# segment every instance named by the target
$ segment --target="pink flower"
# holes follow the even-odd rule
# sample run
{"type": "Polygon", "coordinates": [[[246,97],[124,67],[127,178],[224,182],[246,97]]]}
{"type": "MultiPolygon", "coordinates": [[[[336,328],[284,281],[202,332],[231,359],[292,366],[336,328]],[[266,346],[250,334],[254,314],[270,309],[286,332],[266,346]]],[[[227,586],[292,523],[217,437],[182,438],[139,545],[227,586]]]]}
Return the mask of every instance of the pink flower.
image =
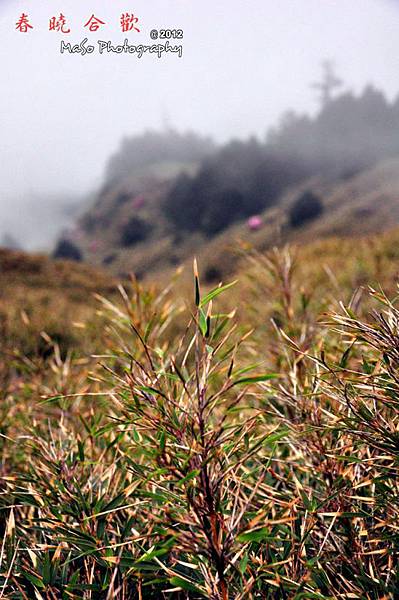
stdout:
{"type": "Polygon", "coordinates": [[[137,210],[141,209],[144,205],[145,203],[145,199],[143,195],[139,195],[134,198],[132,202],[132,207],[137,210]]]}
{"type": "Polygon", "coordinates": [[[102,244],[98,241],[92,241],[89,246],[90,251],[95,253],[96,252],[98,251],[101,245],[102,244]]]}
{"type": "Polygon", "coordinates": [[[263,221],[261,216],[257,215],[253,215],[248,219],[247,224],[248,228],[252,231],[256,231],[262,228],[263,224],[263,221]]]}

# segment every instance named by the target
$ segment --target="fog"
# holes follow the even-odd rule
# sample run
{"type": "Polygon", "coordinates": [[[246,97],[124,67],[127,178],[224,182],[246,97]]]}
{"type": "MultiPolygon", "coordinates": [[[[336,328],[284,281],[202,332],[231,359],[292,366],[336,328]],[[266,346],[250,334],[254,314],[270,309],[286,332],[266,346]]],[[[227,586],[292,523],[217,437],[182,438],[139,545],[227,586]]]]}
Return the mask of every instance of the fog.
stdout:
{"type": "Polygon", "coordinates": [[[253,134],[262,138],[287,109],[314,114],[318,107],[317,93],[310,85],[320,77],[320,62],[326,58],[332,59],[346,87],[358,93],[371,81],[392,100],[399,92],[399,4],[388,0],[253,0],[221,0],[217,3],[210,0],[135,0],[128,7],[139,19],[140,33],[122,34],[119,25],[120,14],[127,10],[126,0],[64,0],[56,4],[51,0],[0,0],[1,119],[0,156],[0,239],[4,232],[15,235],[27,248],[45,248],[73,214],[66,215],[64,209],[74,195],[83,199],[101,184],[107,161],[124,136],[172,126],[180,131],[193,130],[222,142],[234,137],[245,138],[253,134]],[[99,39],[120,43],[127,37],[130,43],[150,43],[149,30],[156,28],[184,29],[183,58],[171,54],[163,57],[108,54],[74,55],[60,53],[60,39],[79,44],[86,36],[95,46],[99,39]],[[62,11],[72,30],[68,36],[48,31],[48,19],[62,11]],[[27,13],[34,28],[26,34],[15,31],[15,24],[22,12],[27,13]],[[91,34],[83,26],[93,13],[107,24],[102,30],[91,34]]]}

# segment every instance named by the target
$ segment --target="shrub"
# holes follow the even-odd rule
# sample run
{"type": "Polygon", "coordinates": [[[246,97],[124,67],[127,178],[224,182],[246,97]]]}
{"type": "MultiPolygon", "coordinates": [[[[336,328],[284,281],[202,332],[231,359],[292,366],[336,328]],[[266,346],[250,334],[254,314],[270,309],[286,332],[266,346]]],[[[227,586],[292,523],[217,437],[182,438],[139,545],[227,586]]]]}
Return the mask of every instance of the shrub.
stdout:
{"type": "Polygon", "coordinates": [[[116,196],[115,200],[115,204],[119,206],[125,204],[132,196],[133,195],[127,192],[121,192],[116,196]]]}
{"type": "Polygon", "coordinates": [[[202,228],[205,233],[210,236],[214,235],[225,229],[228,225],[242,217],[244,213],[244,199],[241,193],[233,189],[228,189],[222,191],[215,195],[213,203],[209,205],[208,209],[202,221],[202,228]]]}
{"type": "Polygon", "coordinates": [[[53,253],[53,257],[57,259],[64,259],[76,261],[80,261],[84,258],[81,251],[72,241],[65,239],[61,239],[58,243],[53,253]]]}
{"type": "Polygon", "coordinates": [[[112,264],[115,260],[117,256],[115,253],[112,253],[103,258],[103,263],[104,265],[108,265],[112,264]]]}
{"type": "Polygon", "coordinates": [[[289,211],[289,218],[291,226],[295,228],[300,226],[309,221],[316,219],[324,210],[322,202],[319,197],[310,191],[306,191],[294,202],[289,211]]]}
{"type": "Polygon", "coordinates": [[[162,204],[163,211],[167,219],[177,228],[188,231],[198,230],[210,236],[218,233],[233,223],[260,212],[278,202],[280,194],[287,186],[304,178],[308,174],[298,158],[288,160],[265,150],[255,139],[248,142],[232,142],[203,163],[198,173],[191,177],[184,175],[180,176],[162,204]]]}
{"type": "Polygon", "coordinates": [[[149,233],[152,229],[149,223],[138,217],[134,216],[129,219],[129,220],[124,226],[121,233],[121,242],[122,246],[126,247],[131,246],[143,241],[147,238],[149,233]]]}
{"type": "Polygon", "coordinates": [[[222,279],[222,275],[221,271],[219,267],[214,265],[209,265],[205,270],[204,275],[204,279],[206,283],[210,283],[214,282],[219,281],[222,279]]]}

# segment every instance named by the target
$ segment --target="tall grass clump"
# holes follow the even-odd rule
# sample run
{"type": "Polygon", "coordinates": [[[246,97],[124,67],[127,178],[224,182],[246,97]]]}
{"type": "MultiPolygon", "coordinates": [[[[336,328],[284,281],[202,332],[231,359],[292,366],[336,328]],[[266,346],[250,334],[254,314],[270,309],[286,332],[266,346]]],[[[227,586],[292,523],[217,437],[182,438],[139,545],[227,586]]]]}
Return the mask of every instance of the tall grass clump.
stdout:
{"type": "Polygon", "coordinates": [[[19,417],[18,426],[8,422],[1,439],[3,457],[0,496],[0,598],[154,600],[159,598],[220,600],[398,598],[398,475],[399,309],[381,292],[371,291],[372,312],[365,316],[360,293],[355,293],[348,305],[308,287],[288,249],[250,258],[248,284],[237,282],[203,292],[195,265],[193,299],[184,309],[171,288],[160,294],[134,282],[130,290],[121,289],[122,305],[102,299],[102,316],[109,323],[101,334],[108,339],[95,369],[58,352],[47,358],[40,383],[16,390],[8,370],[2,379],[9,408],[22,414],[21,393],[29,404],[29,419],[19,417]],[[229,304],[228,297],[237,299],[239,311],[229,304]]]}

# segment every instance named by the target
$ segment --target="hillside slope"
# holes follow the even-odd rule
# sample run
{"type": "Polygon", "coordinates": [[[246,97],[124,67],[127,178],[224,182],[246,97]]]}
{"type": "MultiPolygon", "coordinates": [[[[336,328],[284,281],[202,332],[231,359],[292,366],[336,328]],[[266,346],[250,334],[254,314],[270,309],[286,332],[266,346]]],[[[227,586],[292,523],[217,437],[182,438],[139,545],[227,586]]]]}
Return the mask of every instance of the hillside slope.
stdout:
{"type": "Polygon", "coordinates": [[[353,238],[386,231],[399,225],[399,158],[385,161],[344,181],[329,182],[319,178],[308,180],[290,189],[282,198],[278,206],[266,211],[262,215],[263,226],[257,231],[250,231],[246,222],[234,226],[213,240],[202,249],[203,262],[208,266],[210,273],[220,270],[221,274],[234,271],[241,248],[251,248],[262,251],[276,245],[288,243],[304,243],[336,236],[353,238]],[[322,199],[324,210],[317,218],[304,222],[300,227],[291,227],[289,220],[289,211],[295,201],[305,190],[310,190],[322,199]]]}
{"type": "Polygon", "coordinates": [[[54,261],[46,256],[26,254],[22,252],[0,249],[0,352],[6,352],[8,343],[13,342],[13,348],[28,356],[45,353],[53,343],[58,344],[61,353],[71,350],[84,350],[85,354],[96,346],[100,336],[96,311],[98,304],[93,297],[96,293],[110,297],[115,293],[116,283],[110,274],[102,272],[88,265],[64,261],[54,261]]]}
{"type": "MultiPolygon", "coordinates": [[[[354,236],[383,231],[399,224],[399,158],[385,160],[372,168],[338,181],[333,181],[315,177],[289,188],[276,205],[262,213],[260,226],[252,231],[246,220],[232,225],[213,238],[199,232],[184,233],[173,229],[160,208],[160,205],[173,184],[179,165],[171,166],[168,173],[155,173],[127,178],[105,190],[100,194],[96,204],[81,220],[76,229],[68,234],[68,239],[80,249],[83,258],[91,264],[105,266],[115,275],[123,276],[132,271],[140,277],[149,277],[173,270],[179,265],[191,261],[194,255],[198,256],[205,268],[206,278],[211,281],[234,271],[242,246],[261,250],[288,242],[303,242],[329,236],[354,236]],[[305,190],[310,190],[322,200],[324,211],[315,219],[306,221],[300,226],[293,227],[289,221],[290,207],[305,190]]],[[[185,168],[195,170],[195,164],[185,168]]]]}

